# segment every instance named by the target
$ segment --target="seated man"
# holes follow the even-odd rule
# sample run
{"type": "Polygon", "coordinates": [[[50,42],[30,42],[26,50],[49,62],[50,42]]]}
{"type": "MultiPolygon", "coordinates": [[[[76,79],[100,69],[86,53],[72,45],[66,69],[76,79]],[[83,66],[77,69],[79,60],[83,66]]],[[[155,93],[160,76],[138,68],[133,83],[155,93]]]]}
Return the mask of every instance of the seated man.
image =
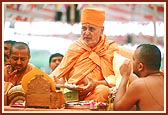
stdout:
{"type": "Polygon", "coordinates": [[[6,65],[10,65],[10,60],[9,62],[10,54],[10,49],[12,46],[16,41],[9,40],[5,40],[7,41],[4,41],[4,67],[6,65]]]}
{"type": "Polygon", "coordinates": [[[5,40],[7,41],[4,41],[4,55],[7,55],[8,59],[10,56],[10,49],[12,46],[16,41],[9,40],[5,40]]]}
{"type": "Polygon", "coordinates": [[[5,53],[4,56],[4,66],[9,65],[10,65],[10,61],[7,55],[5,53]]]}
{"type": "Polygon", "coordinates": [[[136,106],[136,110],[145,111],[163,111],[164,109],[164,79],[163,75],[160,71],[161,59],[161,53],[159,49],[159,48],[154,45],[148,44],[142,44],[137,47],[133,56],[133,71],[139,78],[136,79],[127,87],[128,80],[131,74],[131,65],[130,61],[126,60],[122,66],[120,68],[120,72],[122,76],[122,79],[118,88],[116,96],[114,100],[114,110],[130,110],[135,104],[136,106]]]}
{"type": "Polygon", "coordinates": [[[54,70],[61,62],[64,56],[63,55],[59,53],[54,53],[56,54],[52,54],[49,59],[49,66],[51,69],[51,71],[55,71],[54,70]]]}
{"type": "Polygon", "coordinates": [[[4,86],[8,88],[4,88],[6,89],[4,94],[7,94],[8,90],[12,87],[17,85],[21,85],[21,81],[23,76],[30,71],[31,71],[34,66],[30,64],[29,65],[30,56],[31,58],[30,54],[30,50],[27,44],[22,42],[17,42],[13,44],[10,51],[10,65],[5,66],[4,69],[4,79],[5,83],[4,86]]]}
{"type": "Polygon", "coordinates": [[[89,8],[84,8],[81,14],[81,22],[82,26],[81,31],[81,37],[69,47],[62,61],[58,67],[49,75],[54,78],[56,83],[63,83],[74,84],[78,86],[84,87],[84,89],[79,91],[79,100],[92,100],[96,101],[105,102],[108,100],[109,88],[115,86],[115,82],[113,82],[115,78],[112,63],[114,52],[122,52],[117,45],[115,41],[108,40],[108,38],[103,34],[104,28],[103,24],[105,19],[105,11],[89,8]]]}

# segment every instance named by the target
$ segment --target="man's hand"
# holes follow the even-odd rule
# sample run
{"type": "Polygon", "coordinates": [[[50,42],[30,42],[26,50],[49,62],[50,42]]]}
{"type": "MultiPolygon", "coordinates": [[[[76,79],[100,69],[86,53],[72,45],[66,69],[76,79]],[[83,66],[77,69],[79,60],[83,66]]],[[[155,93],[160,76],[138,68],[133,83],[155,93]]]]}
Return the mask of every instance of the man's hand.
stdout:
{"type": "Polygon", "coordinates": [[[9,80],[11,77],[15,77],[17,72],[17,70],[15,70],[13,71],[8,73],[9,75],[9,80]]]}
{"type": "Polygon", "coordinates": [[[55,77],[54,76],[55,83],[58,84],[64,84],[65,82],[64,78],[57,79],[59,78],[55,77]]]}
{"type": "Polygon", "coordinates": [[[9,65],[7,68],[7,70],[8,76],[6,81],[9,82],[11,82],[14,86],[18,78],[17,77],[17,73],[16,75],[17,71],[18,70],[12,70],[11,66],[9,65]]]}
{"type": "Polygon", "coordinates": [[[80,92],[79,95],[80,96],[87,96],[88,93],[92,91],[93,91],[96,86],[96,82],[92,79],[91,78],[87,78],[88,82],[87,86],[84,87],[83,90],[78,91],[80,92]]]}
{"type": "Polygon", "coordinates": [[[125,60],[123,64],[122,64],[120,68],[120,72],[122,77],[126,77],[129,78],[131,74],[132,70],[131,64],[130,60],[125,60]]]}

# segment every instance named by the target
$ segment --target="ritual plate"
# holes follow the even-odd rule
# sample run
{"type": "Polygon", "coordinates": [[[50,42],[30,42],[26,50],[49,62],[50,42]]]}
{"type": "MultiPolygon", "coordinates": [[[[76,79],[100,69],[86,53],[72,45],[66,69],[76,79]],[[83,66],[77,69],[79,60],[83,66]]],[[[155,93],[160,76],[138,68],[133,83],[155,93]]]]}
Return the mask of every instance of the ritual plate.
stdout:
{"type": "Polygon", "coordinates": [[[56,84],[56,87],[61,88],[67,88],[71,90],[83,90],[84,88],[85,87],[75,86],[76,87],[72,86],[68,85],[70,86],[62,84],[56,84]]]}
{"type": "Polygon", "coordinates": [[[71,101],[73,102],[69,102],[65,103],[65,108],[68,109],[89,109],[89,103],[86,101],[71,101]]]}
{"type": "Polygon", "coordinates": [[[35,67],[32,69],[32,70],[23,76],[21,84],[23,89],[26,91],[28,90],[27,84],[29,84],[27,83],[31,81],[30,80],[34,77],[36,76],[34,75],[41,75],[48,80],[51,85],[51,91],[55,91],[56,89],[54,80],[50,79],[52,78],[46,74],[46,73],[35,67]]]}

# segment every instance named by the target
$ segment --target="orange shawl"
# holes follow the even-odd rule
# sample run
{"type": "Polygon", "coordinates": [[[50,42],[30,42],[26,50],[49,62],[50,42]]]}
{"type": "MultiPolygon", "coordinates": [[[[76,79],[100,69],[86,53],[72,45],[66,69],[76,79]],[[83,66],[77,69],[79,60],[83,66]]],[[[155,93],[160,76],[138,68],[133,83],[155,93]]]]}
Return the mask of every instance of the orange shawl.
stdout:
{"type": "Polygon", "coordinates": [[[73,84],[77,84],[80,80],[86,76],[96,80],[102,80],[104,79],[108,82],[106,83],[112,84],[112,83],[111,79],[108,78],[111,74],[114,75],[114,72],[112,67],[113,53],[114,51],[118,51],[118,48],[116,42],[111,40],[107,40],[106,36],[104,34],[101,38],[101,40],[98,44],[97,46],[92,49],[85,44],[80,37],[80,39],[79,39],[70,46],[63,59],[59,66],[51,73],[51,76],[58,77],[58,78],[65,77],[68,82],[69,83],[73,84]]]}

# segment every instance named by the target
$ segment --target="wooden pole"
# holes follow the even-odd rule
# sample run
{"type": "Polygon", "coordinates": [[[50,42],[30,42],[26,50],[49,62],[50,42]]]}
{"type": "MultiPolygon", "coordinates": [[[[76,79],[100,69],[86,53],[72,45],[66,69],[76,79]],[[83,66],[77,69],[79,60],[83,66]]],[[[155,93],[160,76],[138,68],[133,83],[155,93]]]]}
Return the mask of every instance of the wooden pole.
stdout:
{"type": "Polygon", "coordinates": [[[70,16],[70,20],[71,24],[74,24],[75,22],[75,7],[73,3],[70,7],[71,7],[70,16]]]}
{"type": "Polygon", "coordinates": [[[157,39],[156,28],[157,14],[157,6],[155,5],[153,5],[154,10],[153,13],[153,18],[154,30],[154,34],[153,43],[156,44],[157,44],[157,39]]]}

